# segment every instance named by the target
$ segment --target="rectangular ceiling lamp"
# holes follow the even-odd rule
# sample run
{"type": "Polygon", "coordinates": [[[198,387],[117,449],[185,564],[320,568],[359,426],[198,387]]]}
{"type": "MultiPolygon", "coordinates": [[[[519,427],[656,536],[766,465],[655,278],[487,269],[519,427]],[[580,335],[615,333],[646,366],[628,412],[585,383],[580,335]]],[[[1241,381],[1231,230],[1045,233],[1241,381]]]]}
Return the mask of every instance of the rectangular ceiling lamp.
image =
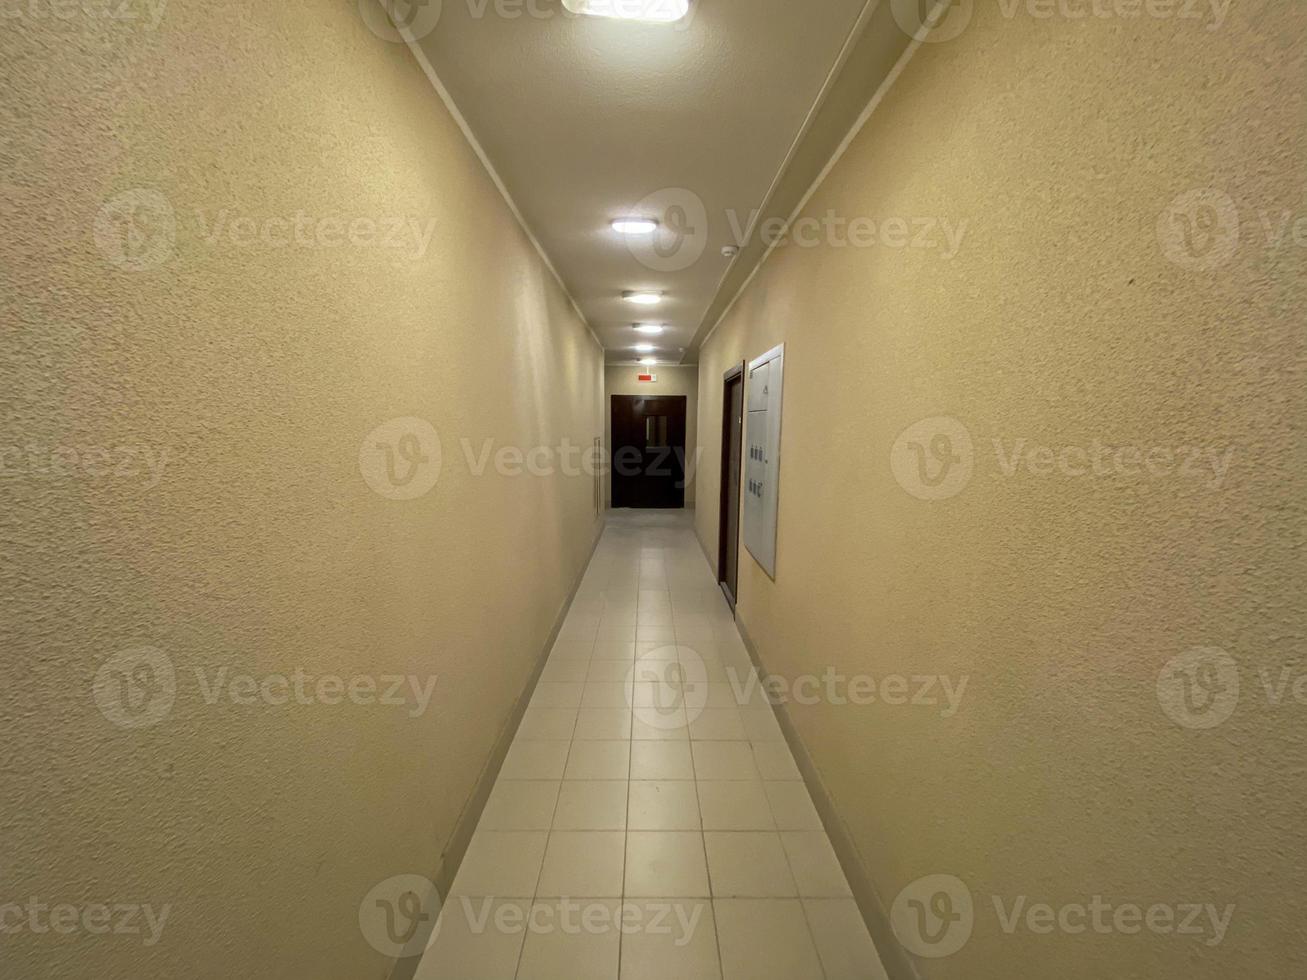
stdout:
{"type": "Polygon", "coordinates": [[[681,20],[689,11],[690,0],[563,0],[564,7],[573,13],[594,16],[654,23],[669,23],[681,20]]]}

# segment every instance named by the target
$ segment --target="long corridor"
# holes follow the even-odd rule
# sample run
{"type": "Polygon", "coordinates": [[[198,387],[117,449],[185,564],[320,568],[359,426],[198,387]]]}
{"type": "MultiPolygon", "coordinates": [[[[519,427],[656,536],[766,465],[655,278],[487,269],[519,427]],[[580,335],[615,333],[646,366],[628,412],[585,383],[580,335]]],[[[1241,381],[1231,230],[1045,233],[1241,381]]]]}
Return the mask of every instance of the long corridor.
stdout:
{"type": "Polygon", "coordinates": [[[417,976],[422,980],[875,980],[885,975],[825,831],[757,678],[736,626],[689,524],[690,511],[613,513],[525,714],[417,976]]]}
{"type": "Polygon", "coordinates": [[[0,0],[0,652],[0,980],[1307,980],[1307,452],[1307,0],[223,0],[0,0]]]}

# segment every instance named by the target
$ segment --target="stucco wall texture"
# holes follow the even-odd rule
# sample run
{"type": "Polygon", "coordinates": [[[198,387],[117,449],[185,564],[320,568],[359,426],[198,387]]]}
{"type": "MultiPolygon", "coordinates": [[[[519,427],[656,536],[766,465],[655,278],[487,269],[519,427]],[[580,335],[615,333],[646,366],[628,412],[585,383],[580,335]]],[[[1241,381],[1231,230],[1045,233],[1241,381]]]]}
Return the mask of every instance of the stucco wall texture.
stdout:
{"type": "Polygon", "coordinates": [[[512,456],[478,471],[484,448],[588,446],[602,434],[602,352],[547,271],[407,49],[368,30],[355,3],[174,3],[157,22],[113,18],[91,3],[66,18],[27,4],[0,31],[3,194],[0,396],[5,474],[0,483],[0,630],[4,655],[0,902],[170,906],[158,943],[133,935],[5,934],[0,975],[26,978],[297,977],[381,980],[394,966],[359,931],[359,907],[372,887],[393,874],[431,875],[598,533],[590,476],[515,474],[512,456]],[[405,688],[405,704],[237,703],[223,683],[300,671],[310,676],[439,678],[427,709],[405,688]],[[172,711],[151,727],[119,728],[93,699],[94,678],[113,657],[142,646],[160,650],[176,670],[172,711]],[[441,439],[439,481],[415,499],[393,499],[425,481],[436,459],[424,428],[369,434],[391,418],[429,422],[441,439]],[[387,485],[380,441],[398,451],[396,479],[387,485]],[[134,203],[136,238],[122,231],[134,203]]]}
{"type": "MultiPolygon", "coordinates": [[[[946,677],[966,690],[953,716],[937,683],[937,706],[792,703],[787,707],[886,914],[911,883],[935,873],[960,879],[974,900],[974,931],[951,957],[913,956],[917,973],[928,980],[1281,978],[1307,974],[1302,899],[1307,893],[1307,705],[1282,690],[1278,705],[1265,688],[1304,673],[1304,309],[1307,304],[1307,225],[1275,241],[1285,217],[1304,219],[1306,5],[1233,4],[1223,25],[1181,18],[1036,19],[1024,5],[962,4],[972,19],[953,39],[924,45],[808,205],[804,215],[966,221],[965,240],[951,260],[939,229],[933,247],[779,247],[702,350],[699,436],[705,460],[719,458],[722,373],[734,363],[786,342],[777,580],[773,583],[742,549],[738,614],[768,669],[792,679],[805,674],[888,675],[946,677]],[[1235,905],[1225,940],[1118,930],[1032,932],[1022,912],[1010,934],[1002,924],[1020,900],[1051,905],[1235,905]],[[1235,660],[1241,688],[1231,715],[1213,729],[1184,728],[1164,712],[1157,682],[1168,662],[1195,648],[1216,648],[1235,660]],[[1228,472],[1167,470],[1161,450],[1189,447],[1229,459],[1228,472]],[[1093,451],[1095,444],[1157,451],[1153,476],[1130,454],[1095,471],[1068,446],[1093,451]],[[1010,472],[1019,440],[1056,451],[1010,472]],[[1242,231],[1230,239],[1223,194],[1233,203],[1242,231]],[[915,467],[922,452],[933,488],[915,467]]],[[[718,510],[698,509],[697,533],[715,555],[718,510]]],[[[700,467],[700,500],[717,499],[717,468],[700,467]]],[[[1217,709],[1230,707],[1228,676],[1218,672],[1217,709]]],[[[927,902],[930,930],[947,927],[927,902]]]]}
{"type": "MultiPolygon", "coordinates": [[[[686,396],[686,464],[687,484],[685,492],[686,507],[693,508],[696,500],[698,459],[697,454],[698,409],[697,404],[698,366],[660,366],[650,369],[619,365],[605,367],[605,444],[611,453],[611,395],[661,395],[686,396]],[[640,373],[651,369],[658,380],[652,383],[637,381],[640,373]]],[[[611,475],[607,475],[604,482],[604,500],[611,503],[611,475]]]]}

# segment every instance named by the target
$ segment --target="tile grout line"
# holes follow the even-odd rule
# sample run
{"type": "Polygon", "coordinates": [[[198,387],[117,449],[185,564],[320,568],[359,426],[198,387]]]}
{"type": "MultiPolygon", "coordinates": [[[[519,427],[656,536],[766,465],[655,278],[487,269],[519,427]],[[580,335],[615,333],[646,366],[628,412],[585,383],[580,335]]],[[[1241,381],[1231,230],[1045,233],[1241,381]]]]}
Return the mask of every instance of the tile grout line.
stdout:
{"type": "MultiPolygon", "coordinates": [[[[627,894],[627,872],[629,857],[631,777],[632,771],[633,741],[633,729],[628,727],[627,750],[627,769],[625,814],[623,824],[623,853],[622,876],[618,913],[620,923],[625,913],[627,894]]],[[[616,980],[620,980],[627,935],[619,926],[618,957],[616,980]]],[[[638,638],[639,593],[637,588],[636,616],[637,622],[636,635],[638,638]]],[[[634,657],[628,674],[634,676],[634,657]]],[[[634,702],[633,692],[628,692],[628,698],[634,702]]],[[[632,702],[632,727],[634,706],[632,702]]]]}
{"type": "Polygon", "coordinates": [[[706,846],[706,832],[699,789],[699,778],[693,750],[694,741],[690,736],[688,715],[687,711],[687,742],[690,752],[696,802],[699,812],[700,821],[699,836],[704,859],[705,874],[708,882],[709,904],[713,917],[714,936],[719,976],[725,980],[725,967],[721,949],[721,936],[717,921],[716,892],[706,846]]]}
{"type": "MultiPolygon", "coordinates": [[[[777,836],[788,869],[795,886],[795,891],[800,913],[804,921],[805,927],[824,978],[829,977],[812,924],[808,916],[807,906],[788,850],[785,846],[784,837],[778,823],[777,836]]],[[[776,808],[772,807],[774,821],[776,808]]],[[[772,799],[768,795],[769,807],[772,799]]]]}
{"type": "MultiPolygon", "coordinates": [[[[630,805],[634,742],[634,702],[633,689],[627,692],[632,714],[631,725],[628,729],[627,748],[627,757],[626,804],[623,831],[623,865],[622,869],[621,898],[619,902],[619,922],[625,911],[627,895],[627,872],[629,859],[630,833],[630,805]]],[[[619,929],[619,938],[617,980],[620,980],[626,943],[626,931],[619,929]]],[[[638,647],[638,630],[640,603],[640,591],[637,582],[635,614],[636,620],[635,644],[632,648],[633,655],[638,647]]],[[[628,673],[633,682],[635,659],[634,655],[628,673]]]]}
{"type": "MultiPolygon", "coordinates": [[[[717,919],[711,869],[708,860],[706,845],[706,834],[699,791],[699,779],[693,751],[694,740],[691,731],[687,707],[686,712],[686,744],[690,757],[693,786],[700,824],[698,833],[703,858],[708,894],[707,902],[713,917],[714,943],[717,957],[719,977],[724,977],[724,964],[722,959],[720,933],[717,927],[717,919]]],[[[684,677],[685,665],[682,661],[680,652],[681,642],[680,629],[676,624],[676,607],[672,600],[670,585],[667,590],[672,619],[673,640],[677,650],[677,663],[682,669],[682,681],[684,677]]]]}
{"type": "MultiPolygon", "coordinates": [[[[549,846],[552,840],[563,784],[565,780],[568,763],[570,759],[576,728],[579,723],[579,708],[576,717],[573,722],[571,735],[568,741],[568,751],[564,760],[563,771],[559,781],[559,792],[555,799],[555,805],[551,815],[550,824],[545,836],[545,849],[528,909],[527,929],[518,952],[517,964],[513,974],[515,978],[519,977],[522,969],[527,942],[530,937],[530,917],[539,894],[540,883],[543,878],[544,869],[549,853],[549,846]]],[[[564,625],[571,613],[576,600],[575,595],[564,615],[564,625]]],[[[590,563],[582,574],[582,584],[589,573],[596,556],[592,556],[590,563]]],[[[606,526],[596,547],[596,554],[608,532],[606,526]]],[[[591,661],[597,641],[597,627],[596,634],[591,642],[591,661]]],[[[552,648],[545,666],[553,657],[554,652],[552,648]]],[[[517,735],[514,736],[513,744],[517,743],[517,735]]]]}
{"type": "MultiPolygon", "coordinates": [[[[783,834],[771,796],[766,791],[767,781],[759,768],[758,774],[773,822],[775,826],[775,832],[792,881],[795,887],[796,900],[799,906],[799,911],[823,977],[829,980],[829,974],[822,958],[820,949],[808,915],[808,910],[788,851],[785,846],[783,834]]],[[[745,733],[747,743],[750,748],[750,755],[756,759],[753,740],[746,729],[745,733]]],[[[743,638],[739,631],[738,625],[733,614],[731,622],[732,629],[742,644],[743,638]]],[[[786,743],[786,751],[791,757],[791,763],[797,764],[789,747],[786,743]]],[[[719,940],[719,959],[720,957],[720,938],[719,940]]],[[[724,973],[724,963],[722,967],[724,973]]]]}
{"type": "MultiPolygon", "coordinates": [[[[672,603],[672,589],[665,572],[669,553],[675,554],[677,548],[660,546],[655,549],[636,543],[635,561],[621,560],[609,555],[600,559],[605,567],[615,566],[626,584],[617,590],[624,596],[630,591],[629,573],[622,570],[653,559],[661,564],[664,572],[660,577],[660,587],[646,589],[638,571],[635,577],[635,618],[634,635],[637,649],[640,643],[641,611],[647,612],[655,607],[670,607],[671,613],[669,629],[672,645],[681,646],[682,632],[686,627],[677,625],[677,605],[672,603]],[[644,552],[655,550],[661,555],[660,559],[643,558],[644,552]],[[649,593],[642,600],[641,593],[649,593]]],[[[690,753],[692,775],[690,781],[694,788],[695,805],[701,822],[698,830],[708,887],[708,904],[712,913],[719,974],[725,979],[725,967],[716,913],[716,891],[706,849],[706,829],[700,790],[701,779],[694,751],[695,745],[723,740],[717,739],[697,739],[691,734],[688,713],[684,722],[686,729],[686,740],[673,740],[674,744],[684,744],[690,753]]],[[[746,729],[740,740],[749,747],[751,760],[755,766],[756,776],[763,788],[767,807],[773,823],[772,830],[757,833],[774,833],[781,846],[786,868],[795,887],[795,899],[799,904],[799,912],[804,918],[805,927],[822,977],[830,977],[816,941],[808,908],[800,891],[789,851],[784,846],[784,841],[772,799],[766,792],[767,781],[757,763],[757,743],[746,729]]],[[[632,811],[631,791],[634,780],[634,758],[636,743],[633,726],[635,710],[634,690],[626,692],[632,698],[630,724],[625,741],[628,753],[625,811],[621,898],[621,906],[630,898],[627,885],[630,859],[630,819],[632,811]]],[[[725,623],[714,623],[711,628],[713,643],[745,642],[736,622],[730,620],[731,630],[724,629],[725,623]]],[[[576,745],[580,711],[585,708],[582,703],[573,722],[563,774],[564,778],[576,745]]],[[[697,601],[691,601],[681,615],[688,617],[711,615],[715,607],[709,604],[707,610],[697,601]]],[[[599,625],[591,644],[584,685],[590,683],[589,675],[597,648],[599,625]]],[[[619,932],[618,976],[626,957],[625,936],[619,932]]],[[[562,789],[556,801],[549,836],[552,837],[562,789]]],[[[608,606],[607,589],[599,589],[600,593],[605,595],[605,604],[600,614],[601,623],[608,606]]],[[[648,629],[655,631],[669,628],[660,624],[651,624],[648,629]]],[[[539,883],[543,875],[543,861],[541,873],[537,878],[536,897],[539,897],[539,883]]],[[[786,749],[792,764],[798,764],[786,744],[786,749]]],[[[682,585],[682,589],[688,593],[694,591],[694,586],[682,585]]],[[[519,951],[519,974],[525,951],[519,951]]],[[[693,631],[697,636],[704,631],[701,624],[693,631]]],[[[638,661],[638,653],[633,652],[632,664],[638,661]]],[[[678,651],[677,659],[684,667],[684,661],[678,651]]],[[[735,707],[738,712],[741,706],[737,703],[735,707]]]]}

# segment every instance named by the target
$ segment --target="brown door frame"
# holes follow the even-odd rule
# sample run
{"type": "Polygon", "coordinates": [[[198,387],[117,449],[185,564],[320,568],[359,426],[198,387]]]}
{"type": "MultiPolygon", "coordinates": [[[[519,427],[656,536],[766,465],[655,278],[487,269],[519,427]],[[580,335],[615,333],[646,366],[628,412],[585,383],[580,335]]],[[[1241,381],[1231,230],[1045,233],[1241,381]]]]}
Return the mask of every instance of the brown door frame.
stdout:
{"type": "Polygon", "coordinates": [[[743,468],[743,431],[742,418],[738,423],[733,419],[730,384],[738,379],[741,386],[741,413],[746,409],[743,403],[743,386],[746,363],[742,361],[723,373],[723,394],[719,515],[719,530],[717,576],[718,582],[732,609],[736,608],[736,598],[727,583],[732,579],[727,573],[728,554],[734,553],[736,566],[735,583],[738,591],[739,538],[740,534],[740,501],[738,492],[734,499],[730,499],[730,462],[731,434],[734,426],[739,425],[741,437],[741,457],[737,472],[736,491],[743,468]],[[736,515],[735,526],[736,542],[733,551],[728,546],[728,528],[731,522],[727,521],[728,509],[734,509],[736,515]]]}

